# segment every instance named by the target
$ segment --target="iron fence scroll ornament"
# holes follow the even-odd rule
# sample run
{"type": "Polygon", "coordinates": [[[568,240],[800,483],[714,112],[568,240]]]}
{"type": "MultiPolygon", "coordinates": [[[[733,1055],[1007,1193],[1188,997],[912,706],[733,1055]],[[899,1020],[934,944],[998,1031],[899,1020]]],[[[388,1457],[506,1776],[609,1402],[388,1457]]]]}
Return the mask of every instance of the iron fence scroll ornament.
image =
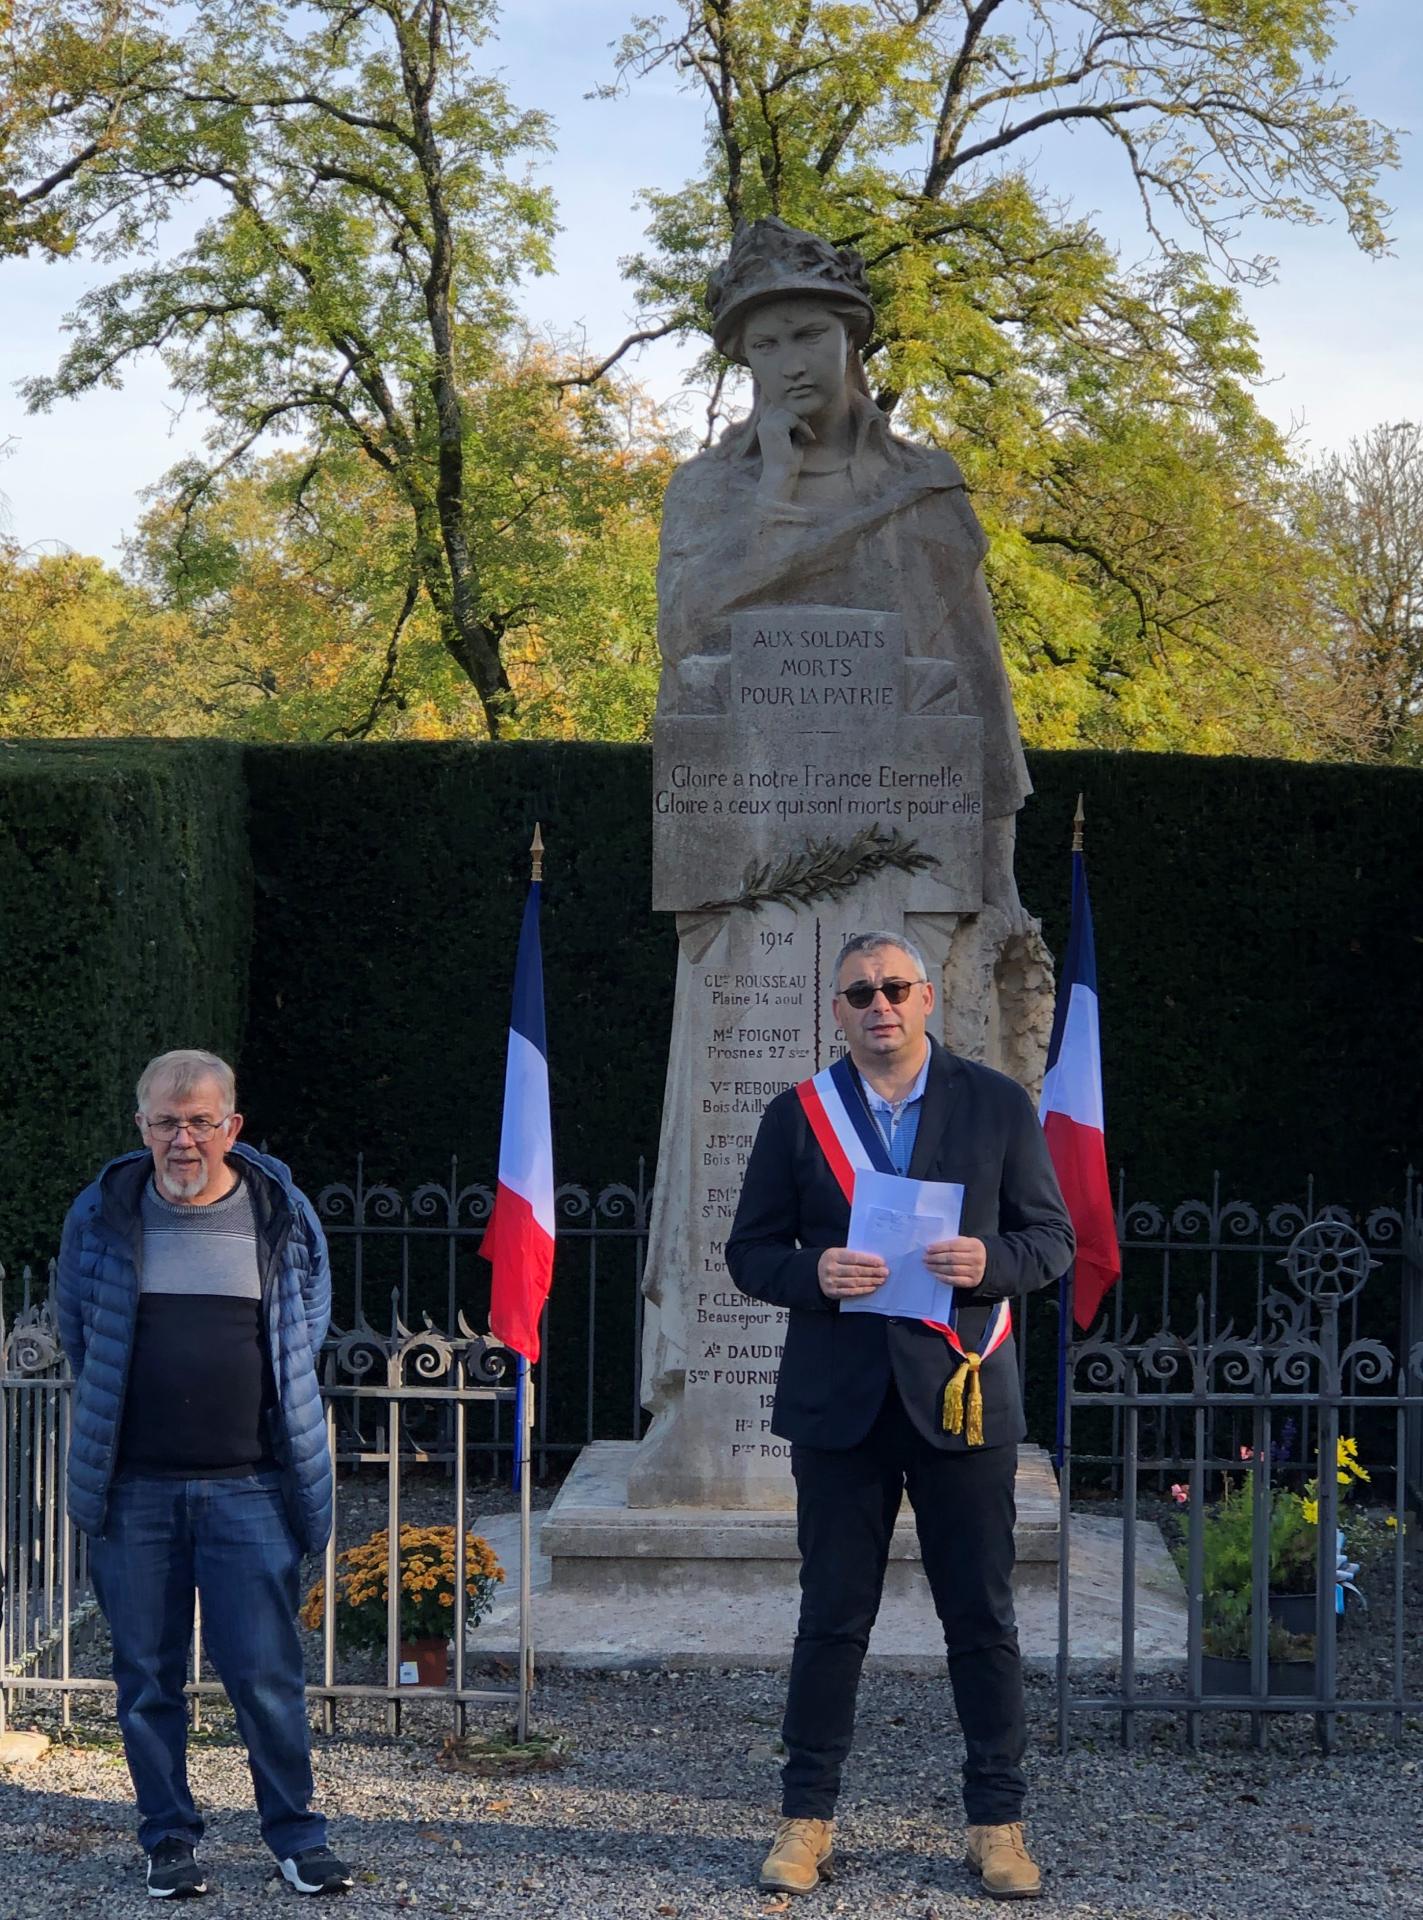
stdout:
{"type": "Polygon", "coordinates": [[[1391,1489],[1398,1514],[1423,1453],[1423,1244],[1416,1196],[1411,1186],[1404,1210],[1375,1208],[1361,1228],[1340,1208],[1323,1208],[1311,1218],[1291,1204],[1262,1215],[1246,1203],[1184,1203],[1169,1215],[1150,1204],[1125,1211],[1135,1239],[1173,1248],[1202,1242],[1213,1258],[1234,1241],[1258,1260],[1254,1326],[1217,1321],[1214,1300],[1198,1292],[1188,1334],[1165,1327],[1143,1339],[1117,1308],[1069,1349],[1061,1511],[1063,1533],[1059,1601],[1059,1733],[1065,1751],[1074,1712],[1117,1712],[1128,1745],[1142,1713],[1181,1713],[1194,1745],[1207,1713],[1247,1711],[1259,1745],[1267,1738],[1268,1713],[1312,1712],[1321,1746],[1331,1749],[1342,1714],[1388,1713],[1399,1731],[1407,1714],[1423,1712],[1423,1676],[1407,1670],[1403,1528],[1396,1525],[1391,1548],[1394,1646],[1387,1680],[1359,1682],[1373,1697],[1346,1697],[1340,1692],[1336,1606],[1340,1584],[1351,1585],[1357,1570],[1343,1543],[1338,1461],[1361,1458],[1355,1434],[1371,1434],[1374,1491],[1391,1489]],[[1071,1681],[1070,1552],[1075,1420],[1109,1415],[1116,1424],[1123,1495],[1122,1652],[1117,1679],[1082,1694],[1071,1681]],[[1185,1688],[1138,1681],[1135,1659],[1137,1490],[1153,1476],[1186,1501],[1181,1557],[1188,1604],[1185,1688]],[[1250,1582],[1245,1590],[1250,1651],[1242,1672],[1223,1686],[1217,1656],[1203,1650],[1205,1491],[1219,1482],[1249,1496],[1250,1582]],[[1272,1517],[1282,1496],[1300,1500],[1316,1538],[1311,1621],[1312,1666],[1285,1672],[1277,1662],[1264,1596],[1270,1588],[1272,1517]],[[1371,1276],[1390,1258],[1401,1259],[1401,1286],[1369,1309],[1398,1305],[1400,1334],[1397,1344],[1359,1330],[1359,1304],[1371,1276]],[[1246,1444],[1222,1445],[1221,1421],[1236,1422],[1246,1444]],[[1269,1285],[1263,1259],[1272,1254],[1286,1279],[1269,1285]]]}
{"type": "MultiPolygon", "coordinates": [[[[1119,1220],[1137,1312],[1127,1313],[1121,1287],[1088,1336],[1071,1348],[1068,1387],[1069,1452],[1062,1478],[1064,1542],[1069,1541],[1072,1476],[1091,1466],[1116,1489],[1189,1476],[1199,1500],[1209,1479],[1268,1434],[1282,1471],[1305,1477],[1339,1430],[1375,1433],[1373,1459],[1423,1506],[1423,1192],[1410,1180],[1403,1206],[1374,1208],[1357,1227],[1341,1209],[1291,1202],[1266,1209],[1223,1197],[1218,1177],[1208,1198],[1169,1207],[1119,1198],[1119,1220]],[[1289,1449],[1278,1438],[1286,1408],[1296,1429],[1289,1449]],[[1397,1311],[1397,1337],[1379,1337],[1386,1313],[1397,1311]],[[1160,1280],[1150,1309],[1152,1265],[1160,1280]]],[[[323,1384],[342,1462],[380,1460],[392,1481],[416,1458],[456,1471],[454,1435],[462,1429],[470,1459],[508,1451],[507,1407],[516,1361],[479,1331],[474,1255],[493,1201],[489,1186],[462,1180],[452,1157],[448,1179],[421,1183],[406,1195],[388,1181],[367,1184],[362,1156],[353,1181],[324,1186],[317,1197],[338,1271],[356,1292],[321,1357],[323,1384]],[[426,1279],[439,1272],[439,1311],[415,1310],[409,1276],[422,1263],[426,1279]]],[[[68,1417],[68,1377],[50,1297],[31,1299],[32,1275],[24,1270],[17,1311],[0,1321],[0,1404],[8,1438],[0,1708],[34,1668],[35,1647],[57,1645],[88,1592],[82,1538],[67,1539],[61,1472],[68,1417]],[[64,1542],[74,1579],[73,1614],[64,1613],[64,1542]]],[[[558,1189],[561,1264],[546,1351],[563,1353],[551,1387],[564,1395],[563,1428],[548,1427],[549,1380],[539,1401],[538,1459],[639,1430],[640,1274],[652,1194],[640,1165],[636,1181],[558,1189]],[[598,1320],[607,1302],[631,1297],[632,1318],[598,1320]],[[621,1430],[607,1418],[613,1379],[621,1430]],[[581,1306],[575,1265],[586,1262],[581,1306]]],[[[1400,1713],[1397,1691],[1373,1706],[1400,1713]]]]}

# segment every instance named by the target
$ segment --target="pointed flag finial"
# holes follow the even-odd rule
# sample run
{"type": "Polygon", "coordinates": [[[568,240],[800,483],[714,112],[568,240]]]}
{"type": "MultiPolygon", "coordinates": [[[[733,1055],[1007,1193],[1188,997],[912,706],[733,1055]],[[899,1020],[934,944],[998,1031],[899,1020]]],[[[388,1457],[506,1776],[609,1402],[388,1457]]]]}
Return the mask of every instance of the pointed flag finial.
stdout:
{"type": "Polygon", "coordinates": [[[1083,852],[1083,836],[1085,817],[1083,794],[1079,793],[1073,821],[1073,831],[1072,852],[1077,853],[1083,852]]]}
{"type": "Polygon", "coordinates": [[[544,845],[541,835],[541,823],[536,822],[530,848],[531,858],[531,881],[541,883],[544,845]]]}

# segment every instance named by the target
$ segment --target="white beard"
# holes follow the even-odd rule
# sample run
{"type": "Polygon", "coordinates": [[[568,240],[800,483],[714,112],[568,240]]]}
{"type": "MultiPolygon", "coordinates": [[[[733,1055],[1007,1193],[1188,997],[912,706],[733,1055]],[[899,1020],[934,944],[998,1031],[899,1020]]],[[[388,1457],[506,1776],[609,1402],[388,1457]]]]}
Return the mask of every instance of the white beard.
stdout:
{"type": "Polygon", "coordinates": [[[194,1198],[203,1191],[207,1183],[207,1170],[202,1165],[192,1174],[184,1178],[175,1177],[161,1164],[157,1169],[157,1176],[160,1189],[172,1200],[180,1201],[194,1198]]]}

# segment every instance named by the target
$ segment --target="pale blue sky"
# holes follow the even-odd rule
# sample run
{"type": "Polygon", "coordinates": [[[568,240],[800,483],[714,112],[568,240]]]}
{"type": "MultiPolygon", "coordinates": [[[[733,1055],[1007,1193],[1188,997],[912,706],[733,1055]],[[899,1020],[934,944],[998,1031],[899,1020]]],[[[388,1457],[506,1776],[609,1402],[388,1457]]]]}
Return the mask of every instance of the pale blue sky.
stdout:
{"type": "MultiPolygon", "coordinates": [[[[543,170],[559,201],[562,224],[555,273],[529,283],[525,304],[532,323],[564,335],[581,330],[599,353],[622,337],[632,313],[617,261],[641,243],[640,186],[674,187],[696,169],[702,134],[699,104],[660,74],[612,103],[583,97],[612,73],[612,46],[634,12],[651,10],[651,0],[520,0],[507,6],[496,61],[516,101],[548,110],[558,123],[558,152],[543,170]]],[[[1269,380],[1260,397],[1268,412],[1316,451],[1341,446],[1379,421],[1423,413],[1423,157],[1416,134],[1403,140],[1403,167],[1384,184],[1394,207],[1392,258],[1372,262],[1358,253],[1340,224],[1304,229],[1259,223],[1251,245],[1279,256],[1279,279],[1242,297],[1260,340],[1269,380]]],[[[142,510],[139,493],[201,439],[201,416],[176,418],[162,368],[152,359],[129,373],[121,392],[98,392],[44,416],[25,417],[10,382],[54,367],[64,313],[103,275],[89,262],[0,262],[0,439],[13,435],[11,456],[0,462],[0,491],[8,496],[10,530],[23,544],[60,543],[113,560],[142,510]]],[[[1341,31],[1334,67],[1364,110],[1397,128],[1416,129],[1423,118],[1423,9],[1417,0],[1363,0],[1341,31]]],[[[1142,258],[1148,247],[1135,197],[1108,142],[1080,133],[1054,135],[1035,154],[1036,169],[1078,210],[1092,212],[1128,261],[1142,258]]],[[[693,351],[662,342],[636,362],[635,371],[662,399],[674,399],[693,351]]]]}

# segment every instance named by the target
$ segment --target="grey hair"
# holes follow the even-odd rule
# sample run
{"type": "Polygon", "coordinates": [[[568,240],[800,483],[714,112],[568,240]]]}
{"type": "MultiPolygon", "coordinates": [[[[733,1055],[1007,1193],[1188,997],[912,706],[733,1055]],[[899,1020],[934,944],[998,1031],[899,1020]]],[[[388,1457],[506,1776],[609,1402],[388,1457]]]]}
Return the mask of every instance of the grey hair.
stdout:
{"type": "Polygon", "coordinates": [[[217,1083],[225,1117],[235,1111],[236,1099],[235,1076],[230,1065],[213,1053],[196,1049],[173,1049],[152,1058],[137,1081],[136,1098],[138,1111],[146,1116],[149,1097],[161,1086],[175,1098],[189,1097],[201,1081],[210,1079],[217,1083]]]}
{"type": "Polygon", "coordinates": [[[914,941],[904,934],[883,930],[873,930],[855,934],[846,941],[836,958],[830,978],[831,991],[837,990],[841,970],[846,960],[854,954],[875,952],[886,947],[893,947],[906,953],[918,968],[921,977],[928,980],[929,970],[923,954],[914,941]]]}

